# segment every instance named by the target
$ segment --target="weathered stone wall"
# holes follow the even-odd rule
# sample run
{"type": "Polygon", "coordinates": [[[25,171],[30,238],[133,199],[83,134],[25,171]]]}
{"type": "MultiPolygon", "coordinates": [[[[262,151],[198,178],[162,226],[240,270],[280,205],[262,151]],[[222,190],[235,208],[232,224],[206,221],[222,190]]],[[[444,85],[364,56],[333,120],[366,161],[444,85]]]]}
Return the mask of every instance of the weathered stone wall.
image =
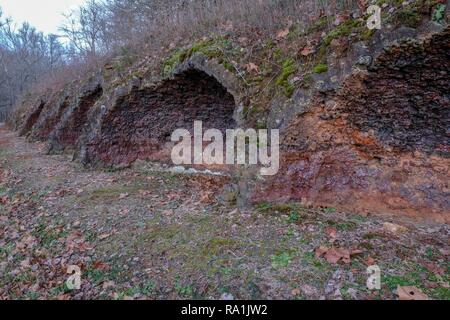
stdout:
{"type": "Polygon", "coordinates": [[[46,104],[40,115],[40,116],[32,128],[29,134],[29,139],[32,141],[43,141],[47,140],[49,136],[59,122],[63,114],[70,104],[71,92],[67,90],[63,90],[53,95],[46,104]]]}
{"type": "Polygon", "coordinates": [[[49,136],[49,152],[60,152],[69,149],[74,149],[78,140],[85,130],[88,120],[88,113],[103,94],[102,79],[99,75],[95,75],[80,89],[78,94],[74,97],[72,102],[68,106],[63,104],[59,107],[57,112],[63,114],[59,122],[49,136]]]}
{"type": "Polygon", "coordinates": [[[101,118],[101,122],[96,134],[90,138],[85,150],[85,161],[92,163],[100,162],[105,165],[128,165],[138,159],[169,161],[171,148],[173,144],[170,140],[172,132],[179,128],[184,128],[193,132],[194,121],[202,121],[204,130],[211,128],[215,128],[223,130],[236,127],[233,117],[235,109],[235,101],[233,96],[214,78],[201,71],[189,69],[159,84],[155,87],[141,88],[135,88],[128,94],[118,96],[108,110],[101,118]]]}
{"type": "Polygon", "coordinates": [[[449,28],[443,32],[424,41],[414,40],[405,40],[383,51],[366,70],[355,71],[344,83],[340,89],[316,94],[307,110],[296,117],[286,128],[282,144],[283,151],[281,170],[277,176],[267,179],[257,187],[253,195],[253,201],[271,200],[276,201],[300,200],[318,205],[334,206],[354,211],[361,211],[408,214],[449,219],[450,205],[448,184],[450,163],[449,151],[450,89],[449,28]]]}
{"type": "MultiPolygon", "coordinates": [[[[233,171],[241,193],[239,203],[266,201],[282,202],[295,201],[335,207],[356,212],[407,214],[449,221],[450,204],[449,197],[450,165],[449,120],[450,29],[429,23],[424,30],[405,28],[377,32],[368,43],[357,43],[338,54],[329,53],[328,60],[329,70],[325,73],[313,75],[313,85],[307,89],[296,90],[292,98],[280,103],[279,97],[274,97],[268,120],[268,128],[279,128],[282,133],[281,169],[276,176],[257,179],[254,167],[233,171]]],[[[169,139],[174,129],[183,128],[191,130],[195,120],[203,120],[204,129],[215,128],[223,130],[235,127],[247,127],[243,116],[245,89],[240,88],[236,75],[227,71],[219,64],[200,55],[194,55],[175,69],[170,77],[148,79],[135,77],[105,84],[102,75],[95,75],[71,94],[62,93],[33,102],[32,112],[20,117],[20,131],[25,134],[33,128],[32,137],[45,139],[49,135],[50,152],[74,149],[76,158],[86,165],[99,166],[127,166],[137,160],[151,160],[170,163],[170,154],[173,144],[169,139]]]]}
{"type": "Polygon", "coordinates": [[[32,128],[38,120],[46,104],[46,99],[38,99],[30,108],[29,112],[24,117],[20,123],[18,123],[18,130],[20,135],[25,135],[29,133],[32,128]]]}

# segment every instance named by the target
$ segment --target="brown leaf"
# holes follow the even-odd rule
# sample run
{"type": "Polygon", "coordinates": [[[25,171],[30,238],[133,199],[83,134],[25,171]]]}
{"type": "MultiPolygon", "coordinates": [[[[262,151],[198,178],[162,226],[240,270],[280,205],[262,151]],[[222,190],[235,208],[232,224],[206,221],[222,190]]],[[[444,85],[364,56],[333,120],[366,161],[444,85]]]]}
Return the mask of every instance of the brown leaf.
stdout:
{"type": "Polygon", "coordinates": [[[336,238],[337,234],[337,232],[336,228],[332,227],[328,227],[326,228],[325,229],[325,233],[326,233],[328,237],[332,238],[336,238]]]}
{"type": "Polygon", "coordinates": [[[343,256],[341,252],[334,248],[332,248],[326,252],[325,257],[326,261],[332,264],[336,264],[343,256]]]}
{"type": "Polygon", "coordinates": [[[414,286],[402,286],[398,285],[397,290],[397,295],[399,296],[399,300],[427,300],[429,299],[427,295],[423,293],[420,289],[414,286]]]}
{"type": "Polygon", "coordinates": [[[245,65],[246,70],[250,73],[251,72],[259,73],[259,67],[255,64],[251,62],[249,62],[249,63],[245,65]]]}
{"type": "Polygon", "coordinates": [[[345,264],[349,264],[351,261],[351,256],[355,254],[359,254],[363,252],[360,250],[351,250],[343,248],[329,248],[322,246],[317,248],[316,247],[315,254],[317,259],[323,255],[324,255],[324,257],[329,263],[334,264],[338,263],[340,261],[344,262],[345,264]]]}
{"type": "Polygon", "coordinates": [[[426,269],[435,274],[440,275],[444,275],[445,271],[445,269],[439,267],[434,264],[430,263],[423,263],[423,265],[426,269]]]}
{"type": "Polygon", "coordinates": [[[292,292],[291,292],[293,296],[299,296],[301,293],[300,289],[293,289],[292,292]]]}
{"type": "Polygon", "coordinates": [[[375,259],[369,256],[365,261],[365,263],[367,266],[371,266],[375,264],[375,259]]]}
{"type": "Polygon", "coordinates": [[[308,45],[304,47],[300,52],[301,55],[304,56],[308,56],[314,53],[315,53],[315,49],[314,46],[310,45],[308,45]]]}
{"type": "Polygon", "coordinates": [[[115,282],[113,281],[105,281],[102,286],[103,288],[103,290],[107,290],[107,289],[115,287],[115,282]]]}
{"type": "Polygon", "coordinates": [[[288,36],[289,32],[289,28],[285,28],[287,29],[281,30],[277,33],[276,37],[278,40],[283,39],[284,39],[288,36]]]}
{"type": "Polygon", "coordinates": [[[321,246],[315,249],[315,257],[318,258],[319,258],[329,250],[329,248],[322,246],[321,246]]]}
{"type": "Polygon", "coordinates": [[[357,3],[358,1],[358,6],[361,11],[361,12],[365,12],[366,10],[367,4],[367,0],[358,0],[357,3]]]}
{"type": "Polygon", "coordinates": [[[8,202],[9,201],[8,196],[4,196],[0,198],[0,204],[6,205],[8,202]]]}
{"type": "Polygon", "coordinates": [[[105,271],[103,270],[108,270],[109,268],[109,266],[105,263],[101,261],[95,261],[92,266],[93,269],[98,270],[105,271]]]}

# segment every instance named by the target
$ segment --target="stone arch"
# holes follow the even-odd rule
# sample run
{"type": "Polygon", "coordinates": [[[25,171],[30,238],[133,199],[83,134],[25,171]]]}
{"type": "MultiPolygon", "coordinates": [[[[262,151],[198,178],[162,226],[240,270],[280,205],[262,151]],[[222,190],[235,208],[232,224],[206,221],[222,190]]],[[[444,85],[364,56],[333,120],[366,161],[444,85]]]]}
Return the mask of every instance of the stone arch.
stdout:
{"type": "Polygon", "coordinates": [[[57,125],[65,111],[66,111],[70,104],[70,95],[67,91],[63,90],[50,98],[40,116],[38,120],[33,127],[30,134],[30,139],[33,140],[45,141],[50,135],[54,129],[57,125]]]}
{"type": "Polygon", "coordinates": [[[21,135],[25,135],[29,133],[38,120],[46,104],[46,100],[40,99],[29,113],[22,123],[22,125],[19,129],[19,134],[21,135]]]}
{"type": "Polygon", "coordinates": [[[202,120],[204,129],[215,128],[224,131],[237,125],[237,103],[233,94],[215,77],[208,73],[189,64],[185,64],[183,68],[178,69],[177,73],[169,78],[151,86],[130,89],[127,93],[116,98],[111,106],[100,117],[100,123],[97,127],[95,132],[82,147],[82,162],[87,163],[100,163],[104,165],[121,166],[126,166],[137,160],[148,160],[166,162],[170,161],[170,154],[173,144],[170,140],[172,132],[180,127],[191,131],[195,120],[202,120]]]}
{"type": "Polygon", "coordinates": [[[429,154],[436,154],[450,157],[450,83],[449,79],[450,71],[450,29],[423,41],[404,41],[390,47],[380,54],[365,74],[350,77],[344,87],[339,93],[339,107],[337,111],[342,114],[346,122],[352,130],[357,130],[377,141],[379,148],[372,153],[381,152],[385,149],[403,153],[417,151],[429,154]]]}
{"type": "Polygon", "coordinates": [[[59,111],[62,115],[59,122],[49,136],[49,152],[59,152],[68,149],[74,149],[79,139],[82,135],[89,120],[88,115],[90,111],[103,94],[103,87],[101,82],[97,79],[92,79],[84,87],[80,89],[81,93],[77,96],[69,103],[69,101],[63,101],[62,106],[64,110],[59,109],[59,111]],[[68,106],[64,104],[68,102],[68,106]]]}

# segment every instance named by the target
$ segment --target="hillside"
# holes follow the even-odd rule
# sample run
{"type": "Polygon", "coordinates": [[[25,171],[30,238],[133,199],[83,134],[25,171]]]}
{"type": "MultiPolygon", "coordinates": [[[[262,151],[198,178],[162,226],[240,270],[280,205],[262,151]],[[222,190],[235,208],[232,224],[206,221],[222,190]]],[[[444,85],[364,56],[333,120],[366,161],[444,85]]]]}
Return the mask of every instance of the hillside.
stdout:
{"type": "Polygon", "coordinates": [[[277,128],[281,130],[281,173],[260,183],[250,168],[234,168],[242,204],[268,199],[274,201],[301,201],[356,211],[400,213],[446,220],[449,207],[446,194],[448,177],[448,109],[449,31],[444,18],[433,22],[438,3],[417,1],[397,6],[384,5],[383,28],[377,32],[366,28],[366,17],[339,16],[330,31],[326,17],[321,17],[304,30],[297,29],[295,24],[266,39],[255,34],[245,37],[232,30],[220,36],[213,36],[183,47],[170,49],[160,57],[148,57],[133,63],[129,56],[119,56],[84,80],[68,84],[60,90],[49,89],[42,95],[26,95],[13,117],[14,127],[32,141],[48,141],[48,152],[74,151],[76,159],[86,165],[102,167],[126,167],[138,160],[170,161],[170,134],[177,128],[192,127],[194,120],[202,119],[207,128],[277,128]]]}
{"type": "MultiPolygon", "coordinates": [[[[83,65],[74,64],[30,87],[17,102],[5,125],[0,125],[0,299],[9,299],[345,299],[398,299],[404,286],[412,286],[429,299],[449,299],[448,270],[450,151],[450,44],[449,5],[441,0],[401,1],[349,1],[355,5],[314,11],[305,5],[305,19],[273,14],[269,23],[267,7],[255,12],[256,3],[239,9],[254,12],[254,16],[237,15],[237,4],[222,14],[228,19],[220,20],[220,9],[209,8],[211,16],[181,28],[174,22],[150,34],[119,47],[83,65]],[[197,163],[188,165],[174,163],[174,131],[185,128],[195,146],[195,121],[202,121],[201,135],[215,128],[215,139],[227,136],[229,129],[279,130],[279,170],[273,175],[263,175],[262,164],[197,163]],[[82,290],[72,291],[65,287],[66,265],[79,265],[85,277],[82,290]],[[367,289],[367,267],[377,264],[383,273],[381,290],[367,289]],[[367,20],[372,16],[365,11],[370,3],[381,7],[381,29],[368,29],[367,20]]],[[[260,135],[254,139],[261,159],[266,142],[260,135]]],[[[298,1],[290,1],[277,13],[299,7],[298,1]]],[[[274,162],[276,140],[267,144],[274,162]]],[[[251,136],[243,147],[251,151],[251,136]]],[[[204,151],[206,140],[200,139],[200,152],[204,151]]],[[[198,156],[195,149],[188,159],[198,156]]]]}

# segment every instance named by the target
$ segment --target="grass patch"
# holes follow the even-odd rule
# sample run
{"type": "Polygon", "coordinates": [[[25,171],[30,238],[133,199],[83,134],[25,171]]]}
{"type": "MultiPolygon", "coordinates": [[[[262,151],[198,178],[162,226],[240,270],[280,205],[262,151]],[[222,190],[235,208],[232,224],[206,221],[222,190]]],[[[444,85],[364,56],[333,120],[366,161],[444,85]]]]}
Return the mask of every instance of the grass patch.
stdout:
{"type": "Polygon", "coordinates": [[[237,245],[236,241],[231,239],[219,238],[213,238],[215,239],[210,239],[204,246],[202,250],[203,255],[206,256],[215,256],[219,254],[225,250],[232,249],[237,245]]]}
{"type": "Polygon", "coordinates": [[[283,252],[271,256],[271,264],[273,268],[285,268],[289,266],[293,257],[293,252],[291,252],[285,251],[287,252],[283,252]]]}
{"type": "Polygon", "coordinates": [[[328,71],[328,66],[326,64],[322,63],[319,63],[321,64],[317,64],[313,69],[313,72],[317,74],[319,74],[324,73],[328,71]]]}
{"type": "Polygon", "coordinates": [[[61,228],[51,228],[47,227],[45,224],[40,224],[32,233],[32,235],[36,237],[42,246],[46,248],[52,247],[57,241],[58,243],[58,239],[66,237],[69,234],[61,228]]]}
{"type": "Polygon", "coordinates": [[[288,97],[292,96],[293,93],[295,88],[293,86],[289,81],[289,77],[292,75],[297,71],[297,67],[295,61],[291,58],[287,58],[289,59],[284,60],[282,65],[282,69],[280,74],[276,80],[276,85],[282,87],[285,95],[288,97]]]}

